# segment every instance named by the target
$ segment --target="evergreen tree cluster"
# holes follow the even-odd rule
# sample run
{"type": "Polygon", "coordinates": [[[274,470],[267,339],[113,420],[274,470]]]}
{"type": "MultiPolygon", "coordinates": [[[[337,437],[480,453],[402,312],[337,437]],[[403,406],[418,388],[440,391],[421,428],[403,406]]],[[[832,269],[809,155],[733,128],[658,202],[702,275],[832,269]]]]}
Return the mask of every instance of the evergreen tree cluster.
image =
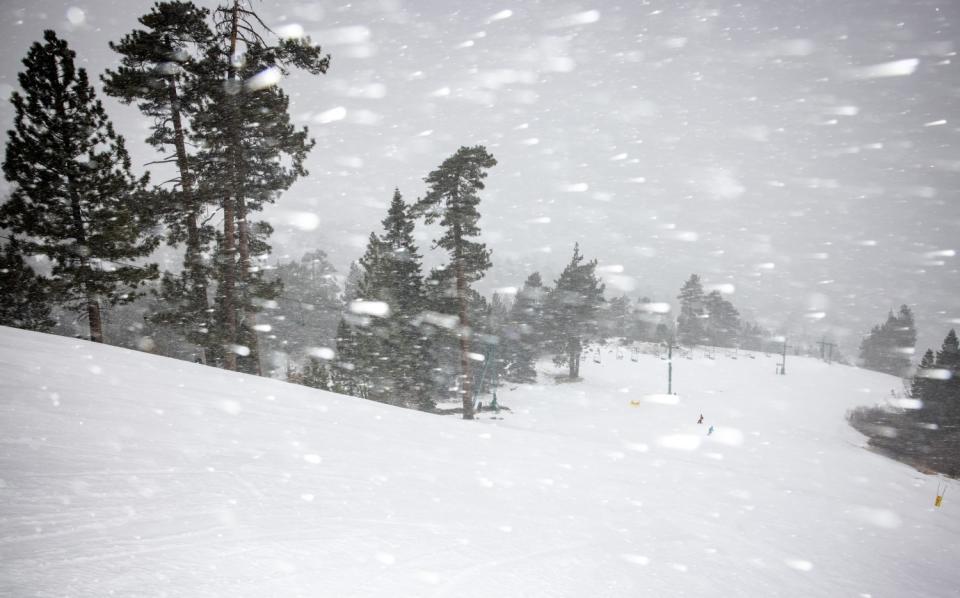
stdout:
{"type": "Polygon", "coordinates": [[[905,376],[911,367],[910,357],[913,353],[917,338],[913,313],[908,306],[902,305],[896,314],[891,310],[886,321],[881,325],[874,326],[869,334],[863,338],[860,347],[860,359],[863,367],[877,371],[899,376],[905,376]]]}
{"type": "MultiPolygon", "coordinates": [[[[0,208],[0,226],[12,235],[5,256],[17,270],[23,270],[23,256],[46,255],[51,265],[50,271],[35,281],[43,287],[47,305],[56,304],[87,314],[91,341],[104,342],[101,309],[103,301],[113,305],[133,300],[145,282],[158,277],[157,265],[137,266],[133,261],[149,256],[160,240],[150,226],[154,213],[147,191],[148,175],[134,176],[123,138],[116,133],[83,68],[75,68],[75,53],[52,31],[47,30],[42,42],[34,42],[23,61],[25,69],[18,77],[21,89],[10,96],[15,109],[14,128],[9,131],[2,171],[14,187],[8,199],[0,208]]],[[[33,326],[44,322],[28,312],[12,316],[33,326]]],[[[17,298],[3,299],[8,308],[17,304],[17,298]]]]}
{"type": "Polygon", "coordinates": [[[909,463],[953,476],[960,476],[960,344],[955,330],[949,330],[939,351],[927,350],[910,382],[909,399],[896,401],[894,408],[855,409],[850,415],[851,424],[870,437],[871,445],[909,463]]]}
{"type": "Polygon", "coordinates": [[[692,274],[682,287],[678,298],[680,302],[680,312],[677,319],[677,340],[681,343],[688,345],[704,344],[721,347],[735,347],[740,346],[741,335],[745,333],[755,336],[755,330],[744,326],[736,309],[717,289],[705,294],[700,278],[697,274],[692,274]]]}
{"type": "MultiPolygon", "coordinates": [[[[426,194],[408,204],[396,189],[380,229],[371,233],[363,256],[352,265],[343,288],[325,253],[317,249],[292,262],[268,265],[272,227],[256,215],[307,173],[305,161],[315,142],[290,120],[290,99],[277,82],[293,68],[316,76],[327,72],[331,59],[307,38],[274,39],[248,1],[228,0],[212,11],[182,0],[157,2],[139,20],[139,26],[110,45],[119,61],[101,76],[104,93],[136,107],[152,124],[146,139],[171,177],[158,185],[134,171],[122,137],[115,130],[74,52],[51,30],[29,48],[12,102],[16,112],[2,169],[12,187],[11,195],[0,207],[0,226],[5,232],[0,259],[0,324],[42,330],[55,329],[63,309],[85,317],[91,341],[116,343],[193,359],[211,365],[260,375],[265,364],[303,384],[427,411],[444,399],[460,400],[464,418],[472,418],[477,395],[494,381],[535,382],[537,360],[549,356],[576,381],[587,346],[606,337],[760,349],[766,331],[742,321],[736,308],[717,290],[706,292],[698,274],[691,275],[679,292],[680,309],[675,326],[650,299],[605,298],[595,259],[587,260],[576,243],[570,259],[550,286],[534,271],[512,298],[497,293],[488,300],[473,287],[491,267],[492,250],[481,241],[480,202],[488,173],[498,163],[483,145],[461,147],[426,176],[426,194]],[[445,263],[426,272],[414,234],[418,220],[439,231],[430,248],[445,253],[445,263]],[[183,264],[176,272],[162,272],[147,260],[162,241],[182,251],[183,264]]],[[[866,367],[902,374],[916,338],[912,312],[905,306],[863,340],[862,357],[866,367]]],[[[922,370],[951,370],[946,343],[946,357],[927,358],[922,370]]],[[[918,396],[936,387],[933,381],[916,381],[918,396]]]]}
{"type": "Polygon", "coordinates": [[[586,262],[580,252],[579,245],[575,245],[571,260],[564,269],[547,298],[545,318],[547,327],[547,345],[555,356],[554,361],[558,366],[567,365],[569,369],[569,378],[574,379],[579,377],[580,358],[586,344],[599,336],[598,310],[604,302],[604,286],[597,277],[596,272],[597,260],[586,262]]]}
{"type": "MultiPolygon", "coordinates": [[[[329,68],[330,58],[307,38],[267,40],[271,34],[247,1],[230,0],[213,11],[182,1],[157,2],[139,21],[141,26],[110,45],[119,57],[118,66],[103,73],[104,92],[136,107],[153,123],[146,141],[157,150],[176,175],[160,185],[150,186],[148,174],[133,175],[123,137],[116,133],[83,68],[75,68],[75,53],[52,30],[30,48],[19,76],[20,89],[10,98],[17,113],[7,144],[3,170],[14,189],[0,209],[0,226],[12,236],[5,253],[12,272],[23,270],[24,257],[42,255],[49,259],[50,271],[34,275],[36,286],[4,292],[2,303],[7,311],[23,303],[22,296],[42,287],[46,308],[69,308],[86,314],[91,340],[104,342],[103,308],[134,301],[149,287],[162,298],[147,316],[154,324],[171,328],[194,346],[201,362],[260,374],[259,335],[270,327],[257,325],[257,314],[281,293],[279,279],[266,276],[263,257],[269,253],[270,226],[252,216],[306,173],[304,161],[313,144],[306,129],[291,125],[288,98],[276,83],[292,67],[319,75],[329,68]],[[161,276],[156,265],[137,263],[149,258],[163,236],[171,246],[183,247],[183,269],[161,276]],[[210,223],[222,219],[222,228],[210,223]]],[[[21,309],[6,320],[38,328],[48,327],[44,318],[21,309]]]]}
{"type": "Polygon", "coordinates": [[[348,298],[350,310],[338,329],[337,345],[341,361],[346,364],[353,387],[362,392],[366,398],[415,408],[430,409],[434,405],[432,377],[433,370],[426,331],[420,325],[420,315],[427,306],[420,255],[413,237],[414,223],[410,210],[397,189],[394,193],[381,234],[371,233],[365,253],[359,262],[361,274],[348,298]]]}
{"type": "Polygon", "coordinates": [[[363,256],[352,266],[344,288],[344,313],[336,331],[336,356],[304,365],[302,381],[374,400],[431,411],[439,400],[456,399],[462,402],[464,417],[471,417],[477,395],[499,381],[527,383],[536,381],[536,360],[552,354],[557,362],[569,366],[569,377],[577,379],[583,346],[602,337],[601,323],[604,287],[596,275],[596,260],[586,261],[576,245],[571,259],[552,288],[545,286],[539,273],[532,273],[512,300],[498,293],[488,300],[471,287],[489,266],[489,249],[474,240],[479,234],[478,194],[487,168],[496,163],[483,147],[462,148],[427,177],[428,195],[408,205],[396,189],[380,232],[371,233],[363,256]],[[425,274],[414,234],[417,218],[439,222],[443,231],[433,247],[446,250],[449,261],[425,274]]]}

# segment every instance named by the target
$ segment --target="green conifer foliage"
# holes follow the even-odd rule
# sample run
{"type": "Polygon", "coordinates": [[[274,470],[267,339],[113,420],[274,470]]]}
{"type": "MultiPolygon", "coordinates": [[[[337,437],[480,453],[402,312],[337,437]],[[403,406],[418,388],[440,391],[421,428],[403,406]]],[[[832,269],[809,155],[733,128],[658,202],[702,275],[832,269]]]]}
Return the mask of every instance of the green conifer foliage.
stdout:
{"type": "Polygon", "coordinates": [[[484,244],[475,240],[480,234],[478,205],[480,201],[479,192],[485,188],[486,171],[498,162],[480,145],[471,147],[462,147],[426,177],[427,194],[414,205],[414,214],[423,215],[428,224],[438,220],[444,231],[434,244],[448,252],[449,263],[438,278],[438,288],[445,292],[448,282],[453,282],[459,324],[460,388],[464,419],[473,419],[473,396],[470,349],[470,284],[481,279],[490,265],[490,252],[484,244]]]}
{"type": "MultiPolygon", "coordinates": [[[[260,373],[255,304],[250,291],[255,285],[250,275],[258,270],[249,223],[251,213],[272,202],[297,179],[307,174],[303,162],[313,145],[305,129],[296,129],[289,120],[289,99],[277,85],[290,66],[315,74],[326,73],[331,59],[307,37],[267,42],[269,31],[247,2],[234,0],[214,10],[214,48],[204,68],[207,73],[206,102],[194,121],[194,139],[203,148],[197,156],[206,167],[199,189],[203,197],[217,197],[223,209],[223,240],[218,257],[223,278],[218,281],[217,298],[225,321],[222,326],[227,346],[241,349],[240,357],[248,357],[256,373],[260,373]]],[[[223,365],[228,369],[236,369],[238,356],[228,352],[223,365]]]]}
{"type": "Polygon", "coordinates": [[[167,227],[167,242],[172,245],[185,244],[184,271],[180,275],[166,274],[162,285],[163,299],[171,306],[153,315],[154,321],[172,324],[190,341],[200,346],[202,358],[211,350],[209,335],[205,333],[212,326],[207,283],[214,270],[203,258],[213,240],[213,228],[202,220],[205,208],[217,198],[204,197],[199,193],[196,181],[204,173],[195,155],[188,149],[191,122],[205,101],[204,78],[214,75],[204,70],[210,65],[206,59],[213,46],[213,34],[206,22],[210,12],[189,2],[158,2],[139,21],[143,28],[132,31],[109,47],[120,55],[120,65],[115,69],[108,69],[102,77],[105,92],[127,104],[135,103],[143,114],[151,119],[152,127],[147,141],[165,156],[159,161],[175,164],[176,176],[170,181],[172,188],[155,190],[155,199],[167,227]]]}
{"type": "Polygon", "coordinates": [[[869,334],[862,340],[860,348],[860,357],[863,367],[898,376],[905,376],[910,367],[910,356],[913,352],[916,340],[916,333],[913,313],[908,306],[902,305],[897,314],[890,312],[886,321],[883,325],[874,326],[869,334]]]}
{"type": "Polygon", "coordinates": [[[585,345],[600,336],[598,317],[598,311],[604,302],[603,294],[605,287],[596,276],[597,260],[585,261],[576,243],[571,260],[556,281],[548,298],[547,319],[552,350],[556,355],[554,361],[559,365],[568,364],[570,379],[579,378],[580,357],[585,345]]]}
{"type": "Polygon", "coordinates": [[[152,211],[146,196],[147,176],[134,177],[122,136],[116,134],[84,71],[74,67],[75,54],[52,30],[44,32],[44,41],[34,43],[23,62],[27,69],[19,75],[21,91],[11,95],[16,112],[14,129],[10,131],[3,168],[7,179],[15,185],[9,200],[0,209],[0,224],[16,236],[23,252],[28,255],[44,254],[53,262],[49,290],[53,301],[87,314],[91,340],[104,342],[99,301],[105,300],[112,304],[132,300],[139,285],[158,276],[156,265],[138,266],[131,261],[150,255],[160,238],[151,232],[152,211]]]}
{"type": "Polygon", "coordinates": [[[349,349],[354,376],[363,380],[369,398],[398,405],[430,410],[434,405],[432,377],[433,363],[429,350],[429,339],[420,319],[426,300],[424,294],[419,252],[413,238],[414,222],[400,193],[395,190],[387,216],[382,222],[384,231],[380,234],[371,233],[365,254],[359,261],[363,273],[356,292],[358,300],[379,302],[388,306],[388,313],[381,316],[351,318],[346,321],[353,324],[347,333],[352,344],[349,349]]]}
{"type": "Polygon", "coordinates": [[[15,244],[11,242],[4,245],[0,254],[0,325],[39,331],[48,331],[57,323],[51,318],[46,285],[25,262],[15,244]]]}

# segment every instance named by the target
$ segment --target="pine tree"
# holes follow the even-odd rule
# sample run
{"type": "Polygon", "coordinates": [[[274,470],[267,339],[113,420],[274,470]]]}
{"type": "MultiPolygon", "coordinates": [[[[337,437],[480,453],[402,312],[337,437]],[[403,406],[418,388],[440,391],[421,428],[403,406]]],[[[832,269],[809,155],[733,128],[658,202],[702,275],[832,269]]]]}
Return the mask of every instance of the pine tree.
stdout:
{"type": "MultiPolygon", "coordinates": [[[[364,255],[360,258],[359,262],[363,275],[357,289],[358,295],[348,305],[349,314],[345,314],[345,321],[350,325],[349,334],[351,341],[350,362],[353,367],[352,375],[364,388],[363,397],[382,402],[394,403],[396,399],[387,361],[392,357],[387,344],[388,328],[379,317],[364,314],[362,308],[364,302],[379,301],[378,296],[382,294],[379,286],[387,274],[383,256],[387,249],[376,233],[370,233],[364,255]]],[[[382,295],[388,294],[383,290],[382,295]]]]}
{"type": "Polygon", "coordinates": [[[351,262],[347,276],[345,280],[343,294],[343,301],[348,303],[360,296],[360,288],[363,283],[363,274],[358,261],[351,262]]]}
{"type": "Polygon", "coordinates": [[[928,349],[922,358],[911,383],[911,397],[922,400],[927,393],[927,387],[930,385],[927,377],[928,372],[934,367],[935,361],[933,351],[928,349]]]}
{"type": "Polygon", "coordinates": [[[570,261],[556,281],[547,301],[547,324],[549,332],[549,343],[556,356],[554,361],[559,365],[568,364],[570,379],[579,379],[580,356],[585,345],[600,335],[598,316],[598,310],[604,302],[604,285],[600,282],[595,273],[597,261],[584,262],[584,258],[579,252],[579,244],[575,244],[573,255],[570,261]]]}
{"type": "Polygon", "coordinates": [[[0,325],[44,332],[50,330],[56,323],[51,317],[51,307],[48,301],[46,285],[43,280],[26,264],[14,241],[4,245],[0,254],[0,325]]]}
{"type": "Polygon", "coordinates": [[[707,337],[714,346],[725,347],[732,347],[737,344],[741,323],[739,317],[739,313],[730,302],[723,298],[719,291],[714,290],[705,297],[704,301],[707,317],[706,332],[707,337]]]}
{"type": "Polygon", "coordinates": [[[935,357],[928,350],[921,362],[921,368],[914,379],[912,390],[914,398],[920,399],[923,407],[910,418],[918,421],[921,432],[923,452],[926,461],[936,470],[954,476],[960,474],[960,343],[954,330],[950,330],[935,357]]]}
{"type": "Polygon", "coordinates": [[[896,316],[891,310],[885,323],[881,325],[874,326],[869,334],[862,340],[860,348],[860,356],[863,367],[898,376],[904,376],[909,369],[910,363],[909,355],[913,352],[916,340],[916,333],[913,314],[908,306],[902,305],[896,316]]]}
{"type": "MultiPolygon", "coordinates": [[[[255,272],[248,213],[262,209],[264,203],[271,203],[298,178],[307,174],[302,162],[314,144],[307,136],[306,128],[298,130],[290,123],[288,98],[275,84],[290,66],[315,74],[326,73],[331,59],[307,38],[286,39],[270,45],[263,36],[267,32],[259,16],[240,0],[234,0],[227,5],[218,7],[214,14],[216,51],[211,52],[204,68],[207,73],[224,73],[220,81],[208,76],[207,100],[195,119],[193,136],[203,148],[197,158],[207,166],[199,188],[201,195],[218,197],[223,209],[223,242],[219,258],[223,277],[218,286],[218,295],[225,321],[223,327],[229,346],[235,346],[240,335],[249,343],[250,359],[256,373],[260,373],[259,351],[257,345],[255,311],[249,309],[250,272],[255,272]]],[[[229,369],[237,369],[237,357],[228,353],[224,366],[229,369]]]]}
{"type": "MultiPolygon", "coordinates": [[[[421,318],[420,327],[428,338],[431,357],[435,364],[434,387],[436,396],[447,396],[451,389],[455,394],[451,398],[463,401],[462,389],[461,334],[463,330],[460,324],[459,305],[455,272],[448,266],[432,269],[424,282],[427,309],[421,318]]],[[[485,298],[476,289],[468,288],[466,292],[466,320],[472,324],[467,332],[471,338],[483,335],[490,308],[485,298]]],[[[476,354],[484,352],[484,347],[480,345],[471,351],[476,354]]]]}
{"type": "MultiPolygon", "coordinates": [[[[210,363],[217,366],[253,374],[260,374],[260,360],[251,347],[255,346],[256,340],[254,336],[262,327],[254,328],[255,323],[249,323],[239,320],[239,330],[231,332],[227,326],[226,304],[222,293],[218,293],[215,297],[213,309],[212,326],[208,333],[211,342],[210,363]],[[228,368],[228,362],[232,362],[232,366],[228,368]]],[[[234,304],[234,308],[241,312],[242,317],[260,312],[267,306],[273,304],[283,289],[282,281],[276,278],[265,276],[265,270],[258,262],[248,272],[246,291],[240,298],[242,302],[234,304]]],[[[267,240],[272,232],[272,228],[267,222],[253,222],[250,227],[251,248],[258,255],[267,254],[270,249],[267,240]]],[[[223,271],[231,266],[218,260],[215,264],[214,278],[221,280],[225,277],[223,271]]],[[[216,249],[219,254],[224,243],[224,236],[218,232],[216,236],[216,249]]]]}
{"type": "Polygon", "coordinates": [[[536,373],[535,364],[542,351],[542,346],[544,339],[544,313],[547,290],[543,286],[539,272],[534,272],[525,281],[512,306],[503,335],[504,356],[506,360],[505,377],[510,382],[525,383],[536,382],[536,373]]]}
{"type": "Polygon", "coordinates": [[[444,229],[443,235],[435,241],[436,246],[448,251],[449,259],[446,276],[455,282],[457,312],[460,322],[459,343],[462,404],[464,419],[473,419],[473,399],[470,361],[469,285],[481,279],[490,265],[490,252],[483,243],[473,240],[480,236],[478,204],[480,200],[478,192],[484,189],[483,179],[487,176],[486,170],[496,165],[496,160],[480,145],[472,147],[461,147],[454,155],[447,159],[425,179],[428,187],[427,194],[414,205],[414,214],[425,216],[427,225],[437,220],[444,229]]]}
{"type": "Polygon", "coordinates": [[[208,335],[203,332],[211,327],[207,277],[213,272],[211,266],[204,263],[203,256],[213,239],[213,228],[200,222],[205,205],[216,199],[200,197],[195,181],[202,173],[195,156],[188,152],[188,127],[204,101],[204,70],[206,57],[213,47],[213,34],[206,22],[210,12],[189,2],[158,2],[139,21],[144,28],[133,31],[109,47],[121,56],[120,66],[102,75],[105,92],[127,104],[136,103],[141,112],[152,119],[153,126],[147,142],[166,155],[162,161],[176,164],[177,176],[169,182],[175,185],[170,191],[156,193],[167,228],[167,242],[172,245],[185,242],[183,274],[165,274],[163,286],[164,299],[173,305],[173,311],[163,310],[153,316],[156,321],[177,325],[188,340],[200,346],[205,358],[208,335]]]}
{"type": "Polygon", "coordinates": [[[429,339],[419,325],[418,318],[425,307],[425,295],[420,254],[413,236],[415,225],[410,207],[405,204],[399,190],[395,190],[387,216],[382,222],[384,231],[380,238],[381,247],[380,264],[375,278],[369,272],[365,280],[368,287],[368,296],[387,303],[390,307],[390,316],[379,322],[387,328],[386,343],[390,358],[386,365],[388,375],[401,403],[407,406],[430,410],[434,407],[432,375],[434,364],[429,351],[429,339]]]}
{"type": "Polygon", "coordinates": [[[112,304],[133,300],[141,283],[157,277],[157,265],[137,266],[129,262],[149,255],[158,243],[158,236],[140,232],[149,228],[150,209],[145,200],[147,176],[134,177],[123,138],[116,134],[84,71],[74,67],[75,53],[51,30],[44,32],[44,43],[34,42],[23,62],[27,69],[18,75],[23,94],[15,91],[11,98],[16,111],[14,130],[10,130],[3,167],[6,178],[15,185],[8,202],[0,207],[0,225],[13,233],[25,255],[46,254],[53,263],[50,292],[56,303],[87,313],[91,341],[104,342],[100,302],[102,298],[112,304]]]}
{"type": "Polygon", "coordinates": [[[956,432],[960,432],[960,345],[955,330],[951,329],[945,338],[940,349],[936,354],[933,368],[941,374],[929,380],[924,395],[925,402],[930,402],[933,406],[938,425],[945,430],[950,429],[956,432]]]}
{"type": "Polygon", "coordinates": [[[369,323],[369,318],[365,319],[350,312],[349,308],[353,302],[360,299],[364,283],[363,271],[357,262],[352,262],[348,275],[343,296],[344,310],[337,326],[336,341],[336,360],[333,365],[340,374],[340,383],[338,392],[363,398],[367,397],[365,378],[363,374],[363,366],[370,353],[365,345],[366,335],[364,329],[369,323]]]}
{"type": "Polygon", "coordinates": [[[891,371],[900,376],[905,376],[911,367],[910,357],[914,352],[917,338],[914,317],[911,309],[906,305],[901,305],[895,319],[894,327],[891,333],[891,346],[890,351],[891,371]]]}
{"type": "Polygon", "coordinates": [[[363,274],[356,276],[356,293],[359,300],[381,302],[389,306],[389,313],[382,317],[347,318],[342,337],[353,367],[353,374],[367,388],[367,398],[398,405],[428,410],[433,408],[433,364],[426,330],[420,327],[420,316],[425,307],[425,299],[419,253],[413,237],[414,223],[399,191],[395,190],[387,216],[383,221],[383,234],[371,233],[364,256],[358,261],[363,274]]]}
{"type": "Polygon", "coordinates": [[[874,325],[869,333],[861,340],[860,349],[860,361],[863,367],[880,371],[884,371],[884,366],[883,362],[884,358],[883,351],[884,337],[884,331],[880,325],[874,325]]]}
{"type": "Polygon", "coordinates": [[[684,344],[693,345],[703,342],[705,333],[703,321],[705,315],[705,299],[702,285],[699,276],[695,274],[691,274],[690,278],[685,282],[678,297],[680,301],[680,313],[677,320],[677,340],[684,344]]]}

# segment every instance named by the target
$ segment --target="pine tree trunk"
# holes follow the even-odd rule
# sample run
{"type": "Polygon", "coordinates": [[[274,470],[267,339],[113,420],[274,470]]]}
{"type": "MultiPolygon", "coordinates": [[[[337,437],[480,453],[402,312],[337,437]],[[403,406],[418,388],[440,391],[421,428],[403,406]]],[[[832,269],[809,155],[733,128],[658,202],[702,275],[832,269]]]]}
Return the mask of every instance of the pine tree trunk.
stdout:
{"type": "MultiPolygon", "coordinates": [[[[100,343],[104,342],[102,323],[99,303],[95,294],[89,288],[89,278],[91,270],[87,257],[88,253],[86,234],[80,202],[75,189],[71,187],[70,200],[72,228],[79,257],[81,278],[80,282],[87,304],[88,323],[91,341],[100,343]]],[[[67,120],[65,102],[59,89],[58,89],[54,99],[57,114],[62,120],[67,120]]],[[[61,140],[63,147],[63,155],[70,155],[71,141],[65,134],[61,140]]]]}
{"type": "Polygon", "coordinates": [[[234,204],[233,197],[228,196],[223,199],[224,223],[224,236],[220,259],[223,274],[222,287],[224,324],[226,329],[226,343],[231,346],[226,347],[224,358],[224,368],[230,370],[237,370],[237,356],[232,345],[236,345],[237,337],[237,321],[235,305],[235,286],[236,266],[234,241],[235,237],[234,204]]]}
{"type": "MultiPolygon", "coordinates": [[[[224,241],[221,255],[223,271],[223,304],[226,332],[226,340],[228,345],[237,345],[237,317],[235,303],[236,273],[235,244],[235,195],[231,192],[223,200],[224,222],[224,241]]],[[[229,54],[228,59],[230,66],[228,72],[228,80],[233,80],[237,77],[233,64],[233,58],[236,52],[239,20],[239,4],[235,0],[232,11],[229,54]]],[[[224,367],[229,370],[237,370],[237,356],[232,346],[227,348],[224,359],[224,367]]],[[[237,149],[234,145],[231,149],[235,153],[237,149]]],[[[237,123],[230,123],[235,127],[237,123]]],[[[235,188],[230,190],[235,193],[235,188]]]]}
{"type": "Polygon", "coordinates": [[[98,300],[92,294],[88,294],[87,301],[87,310],[90,335],[90,340],[93,342],[103,343],[104,339],[100,307],[98,300]]]}
{"type": "Polygon", "coordinates": [[[89,289],[89,278],[91,269],[87,255],[86,233],[79,199],[74,192],[71,196],[71,214],[74,237],[80,254],[79,263],[80,261],[81,284],[86,300],[90,337],[91,341],[100,343],[104,342],[101,316],[99,303],[95,293],[89,289]]]}
{"type": "Polygon", "coordinates": [[[240,196],[237,201],[237,219],[239,234],[238,244],[239,254],[239,282],[242,293],[244,314],[243,325],[247,332],[244,338],[249,339],[250,359],[254,367],[254,373],[259,376],[263,375],[259,355],[257,333],[255,328],[256,322],[256,314],[250,307],[248,276],[250,272],[249,239],[249,232],[246,207],[244,198],[240,196]]]}
{"type": "Polygon", "coordinates": [[[462,383],[461,387],[463,410],[463,419],[474,420],[472,384],[469,352],[468,329],[468,312],[467,308],[466,283],[463,265],[463,259],[461,247],[461,232],[459,226],[454,226],[455,254],[456,287],[460,327],[459,334],[459,339],[462,383]]]}
{"type": "MultiPolygon", "coordinates": [[[[187,214],[186,220],[187,240],[184,260],[191,283],[190,291],[193,308],[202,310],[205,316],[209,308],[206,276],[203,270],[201,244],[198,222],[199,218],[200,204],[195,195],[193,178],[189,168],[189,163],[185,145],[185,135],[183,130],[181,112],[179,108],[179,98],[174,78],[170,77],[168,81],[168,87],[174,133],[174,142],[183,198],[183,206],[187,214]]],[[[202,362],[206,364],[206,346],[201,346],[202,362]]]]}

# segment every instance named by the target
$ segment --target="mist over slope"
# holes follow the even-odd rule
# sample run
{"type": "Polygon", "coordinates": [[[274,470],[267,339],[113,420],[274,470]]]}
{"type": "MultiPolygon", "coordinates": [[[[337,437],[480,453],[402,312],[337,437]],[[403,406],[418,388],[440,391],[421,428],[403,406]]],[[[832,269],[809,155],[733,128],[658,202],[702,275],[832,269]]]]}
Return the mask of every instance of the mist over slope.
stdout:
{"type": "Polygon", "coordinates": [[[582,382],[555,384],[549,364],[543,364],[539,385],[501,388],[502,421],[484,412],[477,422],[413,412],[339,395],[83,341],[0,327],[0,596],[670,596],[677,595],[812,596],[952,596],[960,586],[958,498],[947,494],[942,509],[932,508],[936,479],[863,449],[866,440],[843,421],[847,408],[883,401],[900,382],[886,375],[799,358],[788,358],[787,377],[774,375],[775,356],[737,354],[674,360],[675,397],[665,394],[666,363],[649,354],[618,360],[612,347],[583,363],[582,382]]]}

